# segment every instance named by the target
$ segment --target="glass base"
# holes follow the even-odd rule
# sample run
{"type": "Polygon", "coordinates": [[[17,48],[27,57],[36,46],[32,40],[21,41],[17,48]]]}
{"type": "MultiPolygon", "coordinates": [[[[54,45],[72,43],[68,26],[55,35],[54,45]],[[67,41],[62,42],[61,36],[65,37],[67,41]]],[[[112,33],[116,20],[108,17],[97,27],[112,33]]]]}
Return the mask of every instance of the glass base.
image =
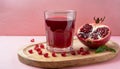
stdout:
{"type": "Polygon", "coordinates": [[[73,47],[71,46],[70,46],[66,48],[56,48],[48,46],[47,45],[47,50],[53,52],[68,52],[73,51],[73,47]]]}

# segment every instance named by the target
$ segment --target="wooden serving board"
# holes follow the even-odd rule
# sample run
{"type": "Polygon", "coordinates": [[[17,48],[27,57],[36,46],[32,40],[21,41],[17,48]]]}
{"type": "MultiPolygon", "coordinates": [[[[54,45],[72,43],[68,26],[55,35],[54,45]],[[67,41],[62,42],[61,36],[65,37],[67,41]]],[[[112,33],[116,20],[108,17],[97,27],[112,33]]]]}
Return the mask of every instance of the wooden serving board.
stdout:
{"type": "MultiPolygon", "coordinates": [[[[46,58],[42,55],[38,55],[37,52],[33,51],[33,54],[31,54],[27,51],[34,48],[35,44],[27,45],[23,48],[18,51],[18,57],[21,62],[28,65],[37,67],[48,68],[58,68],[65,67],[78,66],[90,64],[101,62],[103,62],[109,60],[113,58],[118,54],[119,50],[119,45],[116,43],[112,41],[110,41],[107,43],[105,44],[110,47],[115,49],[116,50],[115,54],[114,52],[110,52],[108,51],[101,53],[97,53],[96,55],[95,50],[90,50],[90,54],[88,55],[82,55],[76,54],[78,55],[72,55],[68,53],[66,57],[61,56],[60,53],[57,53],[57,57],[53,57],[50,55],[49,54],[49,58],[46,58]]],[[[78,39],[74,39],[74,41],[73,46],[75,50],[80,49],[78,48],[83,47],[87,49],[87,47],[82,44],[78,39]]],[[[42,48],[43,52],[48,52],[50,54],[52,53],[46,50],[47,49],[43,49],[42,48]]],[[[46,45],[45,41],[43,44],[46,46],[46,45]]],[[[36,43],[39,44],[41,43],[36,43]]]]}

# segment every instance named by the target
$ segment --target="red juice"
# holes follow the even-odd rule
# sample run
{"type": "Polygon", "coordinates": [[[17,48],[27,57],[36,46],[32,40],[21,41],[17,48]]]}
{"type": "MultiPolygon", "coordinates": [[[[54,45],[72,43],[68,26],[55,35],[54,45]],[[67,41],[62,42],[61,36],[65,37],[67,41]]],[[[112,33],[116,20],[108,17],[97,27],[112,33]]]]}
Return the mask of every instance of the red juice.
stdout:
{"type": "Polygon", "coordinates": [[[71,18],[61,17],[51,17],[53,18],[48,18],[44,21],[46,21],[46,29],[47,31],[46,32],[48,45],[51,47],[56,48],[66,48],[72,45],[72,42],[74,30],[74,20],[70,19],[71,18]]]}

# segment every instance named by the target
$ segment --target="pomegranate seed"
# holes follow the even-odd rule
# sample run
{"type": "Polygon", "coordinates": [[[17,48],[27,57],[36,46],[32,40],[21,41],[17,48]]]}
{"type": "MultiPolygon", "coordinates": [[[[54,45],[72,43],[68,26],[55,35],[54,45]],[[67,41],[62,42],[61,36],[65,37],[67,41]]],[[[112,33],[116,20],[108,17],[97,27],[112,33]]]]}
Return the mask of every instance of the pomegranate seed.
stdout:
{"type": "Polygon", "coordinates": [[[39,44],[35,44],[35,47],[39,47],[39,44]]]}
{"type": "Polygon", "coordinates": [[[90,54],[90,51],[88,49],[86,52],[85,50],[86,54],[90,54]]]}
{"type": "Polygon", "coordinates": [[[62,51],[61,56],[66,57],[66,52],[63,52],[62,51]]]}
{"type": "Polygon", "coordinates": [[[38,47],[34,47],[34,50],[39,51],[41,49],[38,47]]]}
{"type": "Polygon", "coordinates": [[[44,57],[48,58],[49,57],[47,52],[46,54],[45,52],[44,57]]]}
{"type": "Polygon", "coordinates": [[[44,49],[44,45],[42,44],[40,44],[40,48],[44,49]]]}
{"type": "Polygon", "coordinates": [[[31,54],[33,53],[33,50],[31,49],[27,51],[31,54]]]}
{"type": "Polygon", "coordinates": [[[35,50],[39,49],[39,45],[37,43],[34,48],[34,50],[35,50]]]}
{"type": "Polygon", "coordinates": [[[101,37],[105,37],[108,33],[109,29],[106,27],[103,27],[99,28],[95,31],[98,31],[100,36],[101,37]]]}
{"type": "Polygon", "coordinates": [[[75,51],[71,51],[72,56],[73,55],[76,55],[75,51]]]}
{"type": "Polygon", "coordinates": [[[38,54],[41,55],[42,55],[42,51],[38,51],[38,54]]]}
{"type": "Polygon", "coordinates": [[[56,57],[56,53],[54,52],[52,52],[52,56],[55,57],[56,57]]]}
{"type": "Polygon", "coordinates": [[[83,29],[82,27],[80,32],[88,33],[92,31],[93,27],[91,25],[87,24],[86,23],[83,27],[83,29]]]}
{"type": "Polygon", "coordinates": [[[83,52],[84,50],[84,48],[82,46],[80,49],[80,52],[83,52]]]}
{"type": "Polygon", "coordinates": [[[37,50],[38,48],[39,47],[34,47],[34,50],[37,50]]]}
{"type": "Polygon", "coordinates": [[[81,55],[86,55],[86,52],[81,52],[81,55]]]}
{"type": "Polygon", "coordinates": [[[32,42],[35,42],[35,40],[33,39],[29,40],[32,42]]]}
{"type": "Polygon", "coordinates": [[[80,50],[77,50],[77,54],[81,54],[80,50]]]}
{"type": "Polygon", "coordinates": [[[98,39],[98,33],[94,32],[91,34],[91,38],[95,40],[98,39]]]}
{"type": "Polygon", "coordinates": [[[38,51],[42,51],[41,50],[40,48],[36,48],[37,53],[38,51]]]}

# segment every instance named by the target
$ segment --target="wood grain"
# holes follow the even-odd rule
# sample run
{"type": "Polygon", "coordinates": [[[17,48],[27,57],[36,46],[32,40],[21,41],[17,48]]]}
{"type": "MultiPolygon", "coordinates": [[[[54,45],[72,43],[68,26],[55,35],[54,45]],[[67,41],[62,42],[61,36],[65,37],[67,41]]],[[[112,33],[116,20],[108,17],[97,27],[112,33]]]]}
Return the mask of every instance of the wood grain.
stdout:
{"type": "MultiPolygon", "coordinates": [[[[29,54],[28,50],[33,49],[35,44],[33,44],[27,45],[18,51],[18,57],[21,62],[28,65],[37,67],[48,68],[58,68],[65,67],[78,66],[90,64],[101,62],[103,62],[111,59],[115,57],[119,52],[119,45],[116,43],[112,41],[110,41],[107,43],[105,44],[110,47],[115,49],[116,51],[116,53],[111,52],[107,51],[102,53],[97,53],[96,55],[95,50],[91,50],[90,48],[90,54],[88,55],[82,56],[84,55],[77,55],[73,56],[75,55],[70,55],[68,52],[67,57],[63,57],[59,54],[61,53],[57,53],[57,57],[53,57],[50,55],[49,54],[49,58],[46,58],[42,55],[38,55],[37,52],[33,51],[34,52],[33,54],[29,54]]],[[[73,44],[73,48],[76,50],[77,50],[81,47],[84,47],[85,49],[89,49],[81,43],[78,39],[75,39],[73,44]]],[[[42,48],[43,52],[48,52],[50,54],[52,53],[46,50],[47,49],[43,49],[42,48]]],[[[46,46],[46,43],[43,44],[46,46]]],[[[36,43],[39,44],[41,43],[36,43]]]]}

